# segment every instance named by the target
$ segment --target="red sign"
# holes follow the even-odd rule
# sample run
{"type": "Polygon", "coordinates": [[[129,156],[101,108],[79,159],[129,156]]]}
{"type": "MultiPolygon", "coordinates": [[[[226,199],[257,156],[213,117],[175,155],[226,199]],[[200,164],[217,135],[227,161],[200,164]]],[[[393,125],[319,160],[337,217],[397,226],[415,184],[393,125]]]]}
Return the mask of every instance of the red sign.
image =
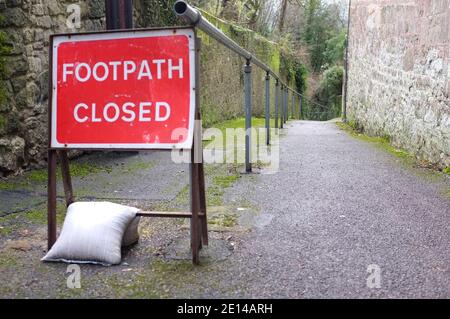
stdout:
{"type": "Polygon", "coordinates": [[[66,35],[53,36],[52,47],[53,60],[52,79],[53,86],[52,99],[51,148],[109,148],[146,149],[191,148],[194,123],[195,99],[195,38],[193,28],[173,29],[66,35]]]}

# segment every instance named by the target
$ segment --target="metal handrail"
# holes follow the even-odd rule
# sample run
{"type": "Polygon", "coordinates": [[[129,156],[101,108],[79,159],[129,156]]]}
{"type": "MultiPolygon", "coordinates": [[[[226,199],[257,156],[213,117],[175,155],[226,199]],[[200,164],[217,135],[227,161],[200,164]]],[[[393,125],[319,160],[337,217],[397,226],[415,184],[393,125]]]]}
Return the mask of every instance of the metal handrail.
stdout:
{"type": "Polygon", "coordinates": [[[254,55],[242,47],[226,35],[219,29],[202,16],[201,12],[195,8],[191,6],[184,0],[179,0],[174,5],[174,11],[176,15],[184,19],[189,23],[192,24],[222,44],[247,60],[247,64],[252,63],[268,73],[285,87],[299,96],[299,93],[282,82],[280,76],[277,74],[263,62],[254,55]]]}
{"type": "Polygon", "coordinates": [[[266,112],[265,121],[265,125],[267,132],[266,144],[270,145],[270,75],[276,80],[275,101],[275,128],[278,128],[278,111],[280,111],[280,127],[283,128],[283,124],[290,118],[289,113],[288,101],[289,91],[292,92],[291,117],[294,117],[294,109],[296,104],[295,97],[300,98],[299,113],[301,118],[302,104],[301,94],[296,91],[283,82],[278,74],[277,74],[268,66],[251,53],[242,47],[226,35],[218,28],[202,16],[201,12],[184,1],[180,0],[174,3],[174,11],[176,15],[182,18],[188,23],[201,30],[214,39],[240,56],[246,59],[246,63],[243,68],[244,82],[245,130],[246,128],[245,145],[245,169],[247,173],[252,171],[250,148],[251,142],[252,93],[252,64],[260,68],[266,72],[266,89],[265,108],[266,112]],[[281,98],[280,109],[278,106],[278,98],[281,98]]]}

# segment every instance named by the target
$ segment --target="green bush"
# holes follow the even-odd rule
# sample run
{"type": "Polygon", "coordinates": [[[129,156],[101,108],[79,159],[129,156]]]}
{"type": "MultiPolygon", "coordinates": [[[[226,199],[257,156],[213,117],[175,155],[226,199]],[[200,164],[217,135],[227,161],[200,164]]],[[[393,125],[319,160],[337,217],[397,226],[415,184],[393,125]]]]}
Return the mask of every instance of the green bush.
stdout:
{"type": "Polygon", "coordinates": [[[305,64],[301,62],[292,54],[283,52],[280,57],[280,71],[282,72],[281,76],[286,78],[286,82],[290,85],[293,85],[298,92],[302,94],[306,91],[307,85],[308,70],[305,64]]]}
{"type": "Polygon", "coordinates": [[[341,110],[342,87],[344,71],[342,66],[333,66],[325,71],[319,86],[314,95],[313,99],[316,104],[311,107],[311,119],[322,120],[326,120],[340,116],[341,110]]]}
{"type": "Polygon", "coordinates": [[[306,65],[297,60],[294,60],[293,64],[294,78],[297,91],[302,94],[306,91],[307,87],[308,71],[306,65]]]}
{"type": "Polygon", "coordinates": [[[344,59],[344,53],[346,37],[346,32],[343,28],[341,31],[331,38],[326,42],[326,49],[324,53],[324,58],[326,62],[330,65],[341,64],[344,59]]]}

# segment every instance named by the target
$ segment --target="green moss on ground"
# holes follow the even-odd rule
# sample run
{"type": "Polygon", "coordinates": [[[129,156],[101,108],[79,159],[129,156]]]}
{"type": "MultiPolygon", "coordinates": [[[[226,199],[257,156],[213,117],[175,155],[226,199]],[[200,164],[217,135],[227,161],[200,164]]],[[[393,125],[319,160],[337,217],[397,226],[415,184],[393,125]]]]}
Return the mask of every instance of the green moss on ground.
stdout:
{"type": "Polygon", "coordinates": [[[127,173],[130,173],[142,170],[149,170],[154,167],[154,163],[150,162],[135,162],[124,168],[123,171],[127,173]]]}
{"type": "MultiPolygon", "coordinates": [[[[44,225],[47,224],[47,209],[46,205],[43,205],[38,207],[25,212],[26,213],[20,213],[20,214],[24,219],[32,224],[44,225]]],[[[62,225],[63,221],[64,221],[67,210],[66,206],[62,203],[58,203],[57,206],[56,213],[57,221],[58,225],[62,225]]]]}
{"type": "MultiPolygon", "coordinates": [[[[227,137],[227,129],[233,129],[231,130],[241,129],[245,135],[245,118],[240,117],[234,119],[228,120],[212,125],[211,128],[215,128],[220,130],[222,134],[223,143],[222,147],[226,146],[229,141],[227,137]]],[[[265,127],[265,118],[252,118],[252,128],[260,129],[265,127]]],[[[242,152],[243,143],[245,141],[243,137],[241,138],[237,138],[234,146],[236,155],[240,147],[242,152]]],[[[258,147],[260,146],[261,134],[262,134],[259,130],[257,136],[253,135],[252,138],[253,143],[257,143],[258,147]]],[[[206,147],[216,138],[214,137],[210,140],[204,140],[204,146],[206,147]]],[[[270,127],[274,129],[275,120],[270,118],[270,127]]],[[[214,146],[217,147],[217,145],[214,146]]]]}
{"type": "Polygon", "coordinates": [[[10,214],[12,215],[7,215],[0,217],[0,236],[5,236],[9,235],[18,228],[18,223],[14,220],[18,217],[17,216],[16,214],[10,214]]]}
{"type": "Polygon", "coordinates": [[[122,277],[124,276],[116,275],[111,276],[106,279],[106,284],[108,288],[112,289],[114,294],[116,298],[150,298],[154,299],[163,298],[167,296],[164,292],[159,289],[154,279],[149,275],[139,273],[133,276],[131,280],[126,280],[122,277]]]}
{"type": "MultiPolygon", "coordinates": [[[[241,128],[245,129],[245,119],[244,117],[241,117],[237,118],[224,121],[219,123],[214,123],[216,124],[211,126],[221,130],[223,134],[225,134],[227,128],[238,129],[236,128],[241,128]]],[[[259,128],[265,127],[265,119],[263,118],[257,118],[253,117],[252,120],[252,127],[259,128]]],[[[270,127],[274,127],[275,120],[274,119],[270,119],[270,127]]]]}
{"type": "Polygon", "coordinates": [[[348,133],[352,136],[360,140],[376,144],[379,147],[397,157],[404,160],[413,161],[415,157],[411,155],[411,154],[404,150],[393,147],[390,143],[390,138],[386,136],[382,137],[374,137],[365,135],[358,131],[355,124],[352,125],[351,122],[348,124],[341,122],[336,122],[337,126],[348,133]]]}
{"type": "Polygon", "coordinates": [[[450,188],[446,188],[448,189],[445,191],[444,190],[444,194],[449,200],[450,198],[450,188]]]}
{"type": "Polygon", "coordinates": [[[207,188],[206,195],[207,206],[219,206],[223,205],[223,196],[225,192],[226,188],[230,187],[241,176],[237,174],[232,174],[230,175],[219,175],[213,176],[211,185],[207,188]]]}
{"type": "Polygon", "coordinates": [[[228,212],[226,213],[218,213],[213,215],[208,218],[208,224],[209,224],[222,227],[234,227],[237,223],[237,218],[238,218],[237,214],[228,212]]]}
{"type": "MultiPolygon", "coordinates": [[[[415,159],[415,156],[404,150],[393,147],[390,142],[390,138],[388,136],[380,137],[372,137],[361,133],[359,126],[356,122],[350,120],[347,124],[339,121],[335,123],[339,128],[345,131],[357,139],[374,144],[381,149],[393,155],[401,160],[405,165],[421,168],[427,168],[428,170],[415,171],[415,174],[420,176],[432,182],[442,181],[443,176],[440,172],[439,168],[428,161],[415,159]]],[[[445,174],[450,174],[450,168],[448,167],[441,171],[445,174]]]]}
{"type": "Polygon", "coordinates": [[[17,267],[21,265],[21,262],[19,258],[14,254],[10,251],[6,250],[7,251],[1,251],[0,254],[0,268],[5,269],[15,267],[17,267]]]}
{"type": "Polygon", "coordinates": [[[169,211],[183,209],[189,207],[190,186],[189,185],[185,185],[178,193],[175,198],[169,201],[162,201],[155,204],[147,208],[149,209],[157,211],[169,211]]]}
{"type": "MultiPolygon", "coordinates": [[[[91,174],[94,174],[102,172],[106,172],[108,173],[112,171],[112,168],[105,166],[100,166],[93,163],[84,163],[72,162],[69,164],[71,177],[77,177],[82,178],[87,176],[91,174]]],[[[47,169],[35,169],[37,170],[32,170],[25,174],[26,179],[32,182],[42,182],[47,181],[48,175],[47,169]]],[[[57,170],[57,176],[58,180],[62,180],[61,171],[57,170]]]]}
{"type": "Polygon", "coordinates": [[[113,291],[115,297],[136,298],[168,298],[170,295],[170,289],[178,289],[181,285],[190,284],[186,281],[196,277],[194,273],[202,266],[193,266],[191,261],[186,260],[172,261],[160,259],[155,259],[150,264],[147,269],[140,270],[135,274],[130,273],[131,277],[120,274],[115,274],[110,276],[103,280],[107,287],[113,291]]]}
{"type": "Polygon", "coordinates": [[[43,210],[41,210],[35,209],[37,210],[32,210],[28,212],[25,212],[23,216],[24,216],[25,219],[34,224],[46,224],[47,222],[47,212],[43,210]]]}
{"type": "Polygon", "coordinates": [[[0,182],[0,190],[3,190],[8,191],[22,189],[20,188],[26,187],[26,183],[20,182],[21,183],[14,182],[10,179],[1,179],[0,182]]]}
{"type": "MultiPolygon", "coordinates": [[[[22,190],[30,187],[37,183],[40,184],[47,182],[48,174],[46,167],[41,169],[35,169],[28,171],[22,176],[12,178],[0,179],[0,190],[22,190]]],[[[91,174],[95,174],[104,172],[109,173],[112,171],[112,167],[97,165],[93,163],[88,163],[70,162],[70,172],[72,178],[76,177],[81,178],[87,177],[91,174]]],[[[126,167],[126,172],[130,172],[145,168],[151,167],[151,164],[147,163],[136,163],[127,168],[126,167]]],[[[58,182],[62,180],[61,170],[57,169],[56,173],[58,182]]]]}
{"type": "MultiPolygon", "coordinates": [[[[45,205],[41,205],[37,207],[23,212],[10,214],[0,217],[0,236],[7,236],[22,229],[30,225],[40,225],[38,226],[46,225],[47,221],[47,209],[45,205]]],[[[66,212],[66,208],[64,204],[58,202],[57,209],[57,221],[60,227],[63,223],[65,218],[66,212]]]]}
{"type": "Polygon", "coordinates": [[[443,169],[443,173],[448,174],[446,175],[450,175],[450,166],[447,167],[443,169]]]}

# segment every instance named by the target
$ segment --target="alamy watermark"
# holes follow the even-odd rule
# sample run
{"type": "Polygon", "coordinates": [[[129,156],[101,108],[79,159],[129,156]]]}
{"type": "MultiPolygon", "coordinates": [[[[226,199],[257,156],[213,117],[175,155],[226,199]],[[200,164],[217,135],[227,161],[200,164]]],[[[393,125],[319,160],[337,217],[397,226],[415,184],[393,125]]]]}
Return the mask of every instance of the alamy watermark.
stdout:
{"type": "Polygon", "coordinates": [[[66,274],[69,274],[66,281],[67,288],[72,289],[80,289],[81,287],[81,270],[79,265],[75,264],[69,264],[66,270],[66,274]]]}
{"type": "Polygon", "coordinates": [[[66,14],[67,12],[68,16],[66,20],[66,24],[67,28],[73,30],[80,29],[81,27],[81,9],[80,5],[76,4],[69,4],[66,9],[66,14]]]}
{"type": "Polygon", "coordinates": [[[369,276],[367,277],[366,284],[368,288],[372,289],[377,288],[381,288],[381,267],[376,264],[369,264],[367,268],[367,273],[369,273],[369,276]]]}
{"type": "MultiPolygon", "coordinates": [[[[277,129],[269,128],[270,140],[269,146],[267,143],[267,129],[260,127],[253,127],[247,130],[243,128],[227,128],[223,129],[215,128],[208,128],[201,132],[201,121],[196,121],[194,136],[194,144],[198,146],[200,143],[204,143],[203,155],[200,148],[196,147],[197,152],[194,155],[194,162],[197,163],[203,162],[209,164],[242,164],[246,163],[246,138],[250,141],[248,150],[249,162],[258,166],[263,167],[270,173],[275,173],[279,167],[280,152],[279,145],[279,133],[277,129]]],[[[171,158],[174,163],[191,163],[191,154],[190,150],[184,150],[174,149],[171,154],[171,158]]],[[[185,128],[180,128],[173,131],[171,137],[173,141],[185,140],[188,136],[188,130],[185,128]]]]}

